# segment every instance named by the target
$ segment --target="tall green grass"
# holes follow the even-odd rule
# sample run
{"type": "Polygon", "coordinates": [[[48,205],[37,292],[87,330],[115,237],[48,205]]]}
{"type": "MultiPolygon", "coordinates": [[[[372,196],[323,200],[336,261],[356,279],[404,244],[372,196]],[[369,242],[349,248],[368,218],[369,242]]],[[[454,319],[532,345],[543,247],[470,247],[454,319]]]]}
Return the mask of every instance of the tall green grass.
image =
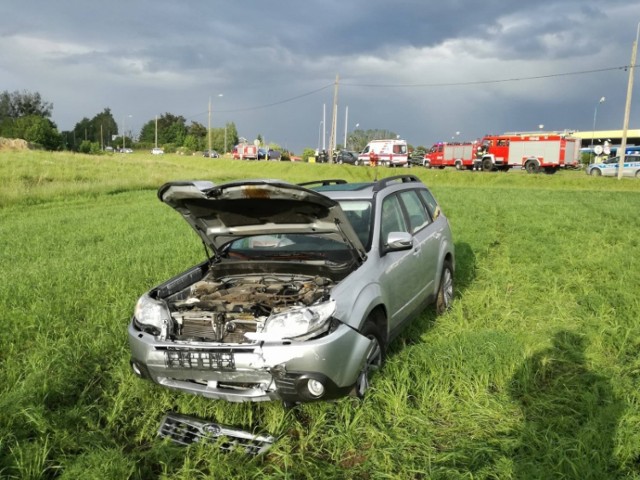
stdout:
{"type": "Polygon", "coordinates": [[[67,154],[0,154],[0,272],[0,308],[3,330],[0,336],[0,478],[133,478],[455,478],[640,478],[640,359],[638,221],[640,182],[587,177],[581,171],[532,176],[515,171],[497,174],[418,169],[396,171],[345,166],[232,161],[191,157],[138,155],[93,157],[67,154]],[[455,235],[457,298],[452,311],[437,319],[428,309],[390,346],[389,359],[363,402],[350,398],[285,410],[279,403],[231,404],[173,392],[135,378],[129,370],[126,328],[137,296],[203,258],[203,247],[181,218],[157,200],[154,189],[167,180],[197,178],[219,181],[247,177],[281,178],[295,182],[320,178],[344,178],[355,181],[398,173],[415,173],[431,187],[449,218],[455,235]],[[251,460],[239,454],[225,455],[209,444],[180,448],[155,438],[160,418],[169,409],[234,425],[266,431],[280,438],[267,456],[251,460]]]}

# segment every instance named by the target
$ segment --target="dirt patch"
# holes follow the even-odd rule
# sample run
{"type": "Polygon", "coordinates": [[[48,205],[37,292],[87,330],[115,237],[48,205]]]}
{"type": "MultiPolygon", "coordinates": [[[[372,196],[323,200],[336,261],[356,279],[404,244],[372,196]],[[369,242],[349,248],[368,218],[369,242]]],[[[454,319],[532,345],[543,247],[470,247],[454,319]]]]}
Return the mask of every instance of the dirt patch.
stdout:
{"type": "Polygon", "coordinates": [[[4,138],[0,137],[0,150],[26,150],[30,148],[29,143],[22,139],[12,139],[4,138]]]}

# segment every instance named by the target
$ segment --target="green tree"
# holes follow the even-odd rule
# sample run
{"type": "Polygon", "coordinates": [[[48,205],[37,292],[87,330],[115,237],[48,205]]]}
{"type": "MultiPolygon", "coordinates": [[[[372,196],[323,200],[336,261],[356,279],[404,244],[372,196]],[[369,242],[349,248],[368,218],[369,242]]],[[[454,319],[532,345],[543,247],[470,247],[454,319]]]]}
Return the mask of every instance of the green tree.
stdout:
{"type": "MultiPolygon", "coordinates": [[[[187,133],[186,121],[184,117],[171,114],[172,113],[166,113],[157,118],[157,125],[158,145],[164,145],[170,143],[177,147],[182,146],[187,133]]],[[[140,133],[140,142],[151,145],[155,144],[156,126],[156,120],[154,119],[144,124],[140,133]]]]}
{"type": "Polygon", "coordinates": [[[185,137],[184,143],[183,141],[183,146],[191,151],[196,151],[201,149],[201,140],[197,137],[195,135],[189,134],[185,137]]]}
{"type": "Polygon", "coordinates": [[[26,116],[38,116],[46,118],[50,118],[53,107],[53,104],[42,99],[40,93],[36,92],[29,92],[25,90],[21,92],[17,91],[11,92],[6,91],[0,92],[0,121],[9,118],[15,119],[26,116]]]}
{"type": "Polygon", "coordinates": [[[367,130],[356,129],[347,136],[347,143],[348,149],[359,152],[363,150],[366,145],[372,140],[381,139],[395,139],[398,135],[391,131],[387,130],[373,129],[367,130]]]}
{"type": "Polygon", "coordinates": [[[111,145],[111,141],[112,135],[118,134],[118,129],[117,124],[109,108],[105,108],[104,110],[96,115],[91,119],[84,117],[81,121],[77,123],[72,131],[74,142],[71,149],[78,150],[81,142],[86,140],[93,143],[97,143],[101,146],[111,145]]]}
{"type": "Polygon", "coordinates": [[[50,120],[41,116],[33,115],[20,117],[14,121],[12,135],[13,138],[21,138],[29,142],[40,146],[48,150],[57,150],[61,148],[62,144],[62,138],[58,132],[55,124],[50,120]]]}
{"type": "Polygon", "coordinates": [[[25,90],[21,92],[17,91],[12,92],[4,91],[0,93],[0,136],[11,138],[20,138],[40,146],[46,149],[55,150],[60,149],[62,144],[60,135],[57,130],[57,126],[49,119],[53,106],[52,104],[43,100],[38,92],[29,92],[25,90]]]}

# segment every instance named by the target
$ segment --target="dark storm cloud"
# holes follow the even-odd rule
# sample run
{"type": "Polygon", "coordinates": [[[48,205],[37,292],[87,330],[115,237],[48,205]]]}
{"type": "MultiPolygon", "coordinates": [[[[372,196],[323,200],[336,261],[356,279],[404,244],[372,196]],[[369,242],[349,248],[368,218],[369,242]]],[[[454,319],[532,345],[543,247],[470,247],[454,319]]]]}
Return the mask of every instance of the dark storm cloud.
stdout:
{"type": "Polygon", "coordinates": [[[607,95],[598,115],[599,123],[615,128],[620,121],[627,79],[625,71],[554,78],[557,73],[586,71],[627,64],[640,10],[638,2],[611,0],[606,2],[567,0],[529,2],[500,0],[446,2],[361,0],[349,1],[324,0],[263,2],[255,0],[231,2],[197,0],[178,2],[163,0],[114,1],[98,6],[83,1],[5,0],[0,5],[0,83],[4,88],[37,90],[54,103],[54,116],[62,128],[72,128],[74,123],[109,106],[116,116],[132,114],[132,123],[141,125],[155,114],[169,111],[202,122],[208,97],[213,97],[218,121],[235,121],[248,138],[260,133],[276,140],[287,138],[297,148],[316,144],[323,107],[332,105],[335,74],[340,74],[339,122],[343,122],[348,104],[351,125],[397,131],[415,143],[443,140],[460,129],[473,138],[489,131],[522,130],[543,123],[554,129],[590,129],[594,102],[607,95]],[[482,83],[502,79],[520,79],[502,83],[482,83]],[[367,83],[387,86],[383,88],[365,87],[367,83]]]}

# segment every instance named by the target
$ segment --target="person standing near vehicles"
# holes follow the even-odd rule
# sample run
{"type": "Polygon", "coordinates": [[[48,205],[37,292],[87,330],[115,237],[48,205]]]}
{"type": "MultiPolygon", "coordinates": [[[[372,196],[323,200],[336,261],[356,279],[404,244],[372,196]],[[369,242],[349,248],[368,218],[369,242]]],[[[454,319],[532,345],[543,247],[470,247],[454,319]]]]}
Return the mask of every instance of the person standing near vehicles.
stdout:
{"type": "Polygon", "coordinates": [[[377,165],[378,157],[376,153],[371,148],[369,155],[370,166],[374,166],[375,167],[377,165]]]}

